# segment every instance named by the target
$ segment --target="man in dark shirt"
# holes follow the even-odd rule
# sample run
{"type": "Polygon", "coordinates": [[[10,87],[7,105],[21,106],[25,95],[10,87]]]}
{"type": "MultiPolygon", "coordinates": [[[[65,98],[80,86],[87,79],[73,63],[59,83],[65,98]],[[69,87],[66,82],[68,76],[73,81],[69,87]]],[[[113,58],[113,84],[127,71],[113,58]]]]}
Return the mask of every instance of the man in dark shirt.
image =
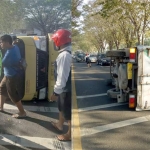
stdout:
{"type": "Polygon", "coordinates": [[[21,78],[21,71],[19,65],[19,64],[21,57],[20,52],[17,46],[13,46],[12,43],[12,39],[10,35],[5,35],[0,38],[0,45],[3,50],[7,50],[2,60],[2,64],[4,69],[4,77],[1,82],[0,85],[0,110],[3,111],[3,107],[5,102],[5,100],[8,96],[11,100],[17,107],[19,111],[19,113],[18,114],[14,114],[12,117],[20,119],[19,118],[27,117],[26,116],[26,112],[25,112],[21,102],[21,98],[22,99],[24,95],[20,92],[20,86],[24,86],[19,84],[22,83],[23,83],[22,80],[24,78],[21,78]]]}

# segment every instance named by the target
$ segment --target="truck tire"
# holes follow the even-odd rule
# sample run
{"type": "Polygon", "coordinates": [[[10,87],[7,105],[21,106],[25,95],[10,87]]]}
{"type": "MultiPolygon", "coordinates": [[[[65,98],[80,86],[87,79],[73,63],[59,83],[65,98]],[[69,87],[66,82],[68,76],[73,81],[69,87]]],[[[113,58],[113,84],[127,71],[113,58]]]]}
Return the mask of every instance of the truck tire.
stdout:
{"type": "Polygon", "coordinates": [[[126,53],[124,51],[116,50],[114,51],[107,51],[106,54],[107,57],[122,57],[126,56],[126,53]]]}
{"type": "Polygon", "coordinates": [[[109,90],[108,89],[107,94],[110,98],[117,99],[117,95],[120,94],[120,91],[116,91],[116,89],[114,88],[109,90]]]}

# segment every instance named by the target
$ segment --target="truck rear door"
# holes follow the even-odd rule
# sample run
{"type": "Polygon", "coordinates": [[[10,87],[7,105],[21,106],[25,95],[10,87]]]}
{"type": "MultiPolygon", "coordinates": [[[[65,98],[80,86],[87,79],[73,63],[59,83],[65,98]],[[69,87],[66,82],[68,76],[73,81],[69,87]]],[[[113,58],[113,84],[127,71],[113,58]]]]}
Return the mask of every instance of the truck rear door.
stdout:
{"type": "Polygon", "coordinates": [[[139,46],[137,47],[139,52],[138,57],[138,71],[137,88],[137,105],[136,109],[137,111],[144,110],[150,110],[150,47],[143,46],[139,46]]]}

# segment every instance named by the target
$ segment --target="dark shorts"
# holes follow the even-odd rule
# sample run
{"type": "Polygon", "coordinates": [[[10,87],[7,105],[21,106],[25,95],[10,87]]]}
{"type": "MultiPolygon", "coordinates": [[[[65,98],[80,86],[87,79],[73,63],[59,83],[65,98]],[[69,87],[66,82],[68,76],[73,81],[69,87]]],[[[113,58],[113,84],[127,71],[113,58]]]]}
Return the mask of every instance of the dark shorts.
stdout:
{"type": "Polygon", "coordinates": [[[59,111],[63,113],[65,119],[67,120],[71,120],[71,92],[65,92],[61,94],[60,95],[58,101],[58,107],[59,111]]]}
{"type": "Polygon", "coordinates": [[[89,64],[92,62],[89,61],[85,63],[89,64]]]}
{"type": "Polygon", "coordinates": [[[4,76],[0,84],[0,95],[2,95],[6,97],[11,99],[12,102],[16,103],[20,101],[23,97],[24,96],[25,86],[24,82],[25,82],[23,74],[22,76],[20,76],[14,75],[16,76],[8,77],[4,76]]]}
{"type": "Polygon", "coordinates": [[[86,63],[89,64],[91,63],[91,60],[90,59],[86,59],[86,63]]]}

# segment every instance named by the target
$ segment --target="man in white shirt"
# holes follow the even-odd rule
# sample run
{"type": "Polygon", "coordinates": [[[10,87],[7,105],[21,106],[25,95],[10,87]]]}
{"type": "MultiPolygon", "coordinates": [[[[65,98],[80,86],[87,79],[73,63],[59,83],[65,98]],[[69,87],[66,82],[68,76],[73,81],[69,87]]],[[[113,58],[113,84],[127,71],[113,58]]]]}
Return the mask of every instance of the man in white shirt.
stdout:
{"type": "Polygon", "coordinates": [[[71,48],[71,34],[68,30],[62,29],[60,29],[53,34],[52,39],[53,40],[57,50],[58,50],[59,54],[55,62],[54,67],[54,74],[56,82],[54,86],[54,92],[52,96],[51,95],[51,100],[54,101],[58,100],[59,118],[58,122],[57,123],[51,122],[52,126],[59,131],[63,131],[63,125],[65,120],[69,121],[68,122],[68,131],[66,134],[58,135],[57,138],[58,140],[63,141],[70,141],[71,139],[71,65],[72,61],[71,48]]]}

